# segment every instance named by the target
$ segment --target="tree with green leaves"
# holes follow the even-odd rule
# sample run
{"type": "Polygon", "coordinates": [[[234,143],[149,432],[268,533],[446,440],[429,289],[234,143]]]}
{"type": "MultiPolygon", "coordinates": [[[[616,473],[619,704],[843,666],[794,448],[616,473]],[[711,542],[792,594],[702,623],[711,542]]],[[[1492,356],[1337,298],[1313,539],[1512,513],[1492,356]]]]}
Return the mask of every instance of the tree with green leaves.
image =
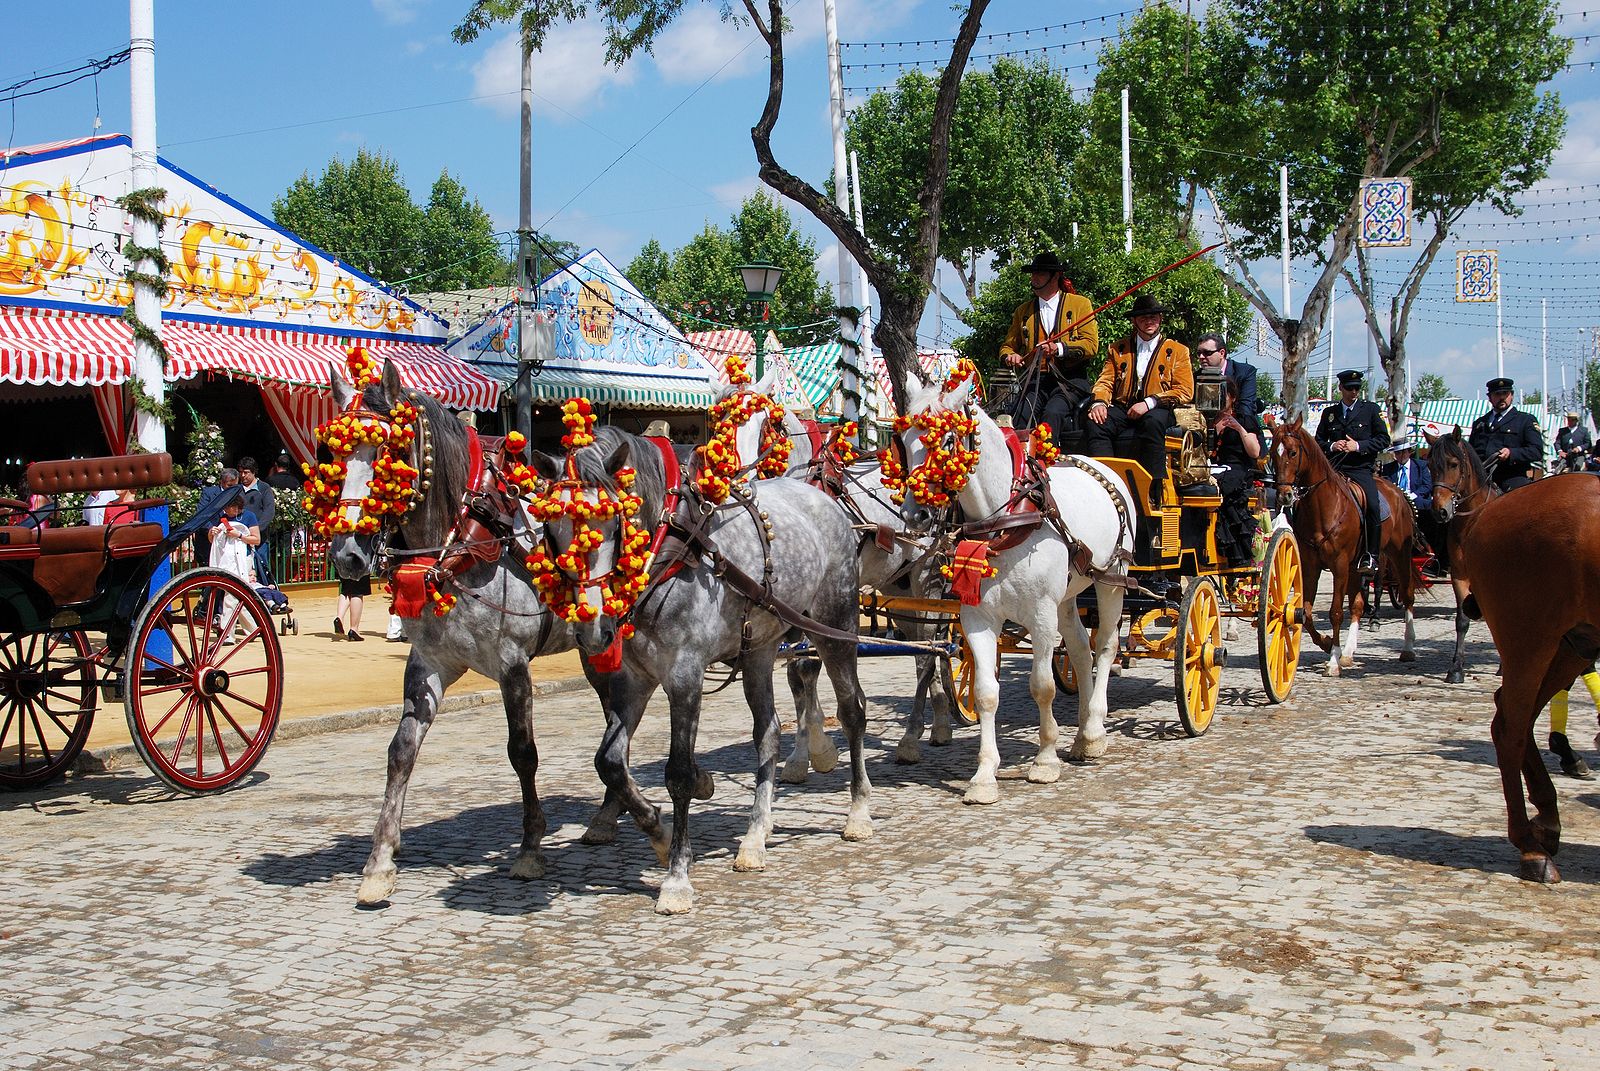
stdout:
{"type": "MultiPolygon", "coordinates": [[[[1043,61],[1030,66],[1001,58],[990,71],[970,71],[962,78],[951,128],[949,174],[939,232],[939,256],[955,271],[970,305],[978,300],[977,265],[992,257],[1000,265],[1031,256],[1072,218],[1069,173],[1084,140],[1085,107],[1075,99],[1066,80],[1043,61]]],[[[918,70],[902,75],[891,89],[877,91],[852,112],[846,134],[847,147],[858,154],[866,236],[874,246],[909,261],[918,242],[918,192],[928,164],[929,146],[927,139],[939,83],[918,70]]],[[[936,296],[958,314],[963,310],[942,293],[936,296]]]]}
{"type": "Polygon", "coordinates": [[[1419,402],[1429,402],[1446,400],[1452,397],[1452,393],[1444,377],[1436,373],[1425,373],[1417,379],[1411,390],[1411,398],[1419,402]]]}
{"type": "Polygon", "coordinates": [[[686,245],[668,256],[653,238],[627,268],[627,277],[685,331],[701,331],[729,325],[748,326],[756,312],[749,305],[738,266],[752,262],[770,262],[784,270],[768,312],[768,324],[778,328],[783,345],[805,345],[832,337],[836,330],[831,289],[817,277],[815,242],[796,230],[787,211],[771,196],[759,190],[744,201],[725,230],[709,223],[686,245]]]}
{"type": "Polygon", "coordinates": [[[416,205],[392,158],[362,148],[349,164],[335,156],[317,180],[304,173],[273,204],[274,219],[282,226],[335,257],[380,280],[420,290],[447,290],[504,283],[511,273],[488,214],[457,180],[443,171],[433,185],[426,206],[416,205]]]}
{"type": "MultiPolygon", "coordinates": [[[[911,236],[904,250],[877,249],[825,192],[781,164],[772,148],[772,134],[781,113],[785,83],[785,40],[789,30],[784,0],[738,0],[744,14],[737,14],[732,0],[721,0],[724,17],[753,26],[769,54],[768,94],[751,134],[761,181],[813,215],[860,265],[881,301],[873,337],[887,364],[897,408],[905,409],[908,385],[926,378],[916,359],[918,327],[930,293],[941,246],[940,229],[950,169],[950,141],[959,88],[989,0],[969,0],[959,8],[959,26],[937,84],[925,126],[915,132],[928,147],[926,168],[914,180],[910,203],[916,204],[911,236]]],[[[525,45],[538,50],[551,27],[593,15],[606,26],[607,61],[619,66],[641,49],[647,50],[686,6],[684,0],[476,0],[452,35],[458,43],[468,43],[496,24],[516,22],[525,45]]]]}
{"type": "MultiPolygon", "coordinates": [[[[1443,213],[1445,226],[1459,216],[1457,209],[1510,192],[1522,180],[1497,169],[1533,174],[1554,114],[1542,109],[1536,88],[1561,68],[1571,44],[1554,33],[1553,6],[1546,0],[1405,0],[1332,0],[1310,4],[1279,0],[1225,0],[1211,6],[1206,19],[1238,33],[1238,49],[1217,61],[1239,67],[1238,94],[1217,99],[1211,122],[1190,130],[1168,130],[1165,139],[1228,149],[1211,189],[1240,274],[1236,284],[1283,341],[1283,388],[1292,410],[1303,406],[1307,359],[1325,325],[1334,286],[1358,240],[1362,178],[1414,178],[1424,212],[1443,213]],[[1248,265],[1253,259],[1278,256],[1279,228],[1279,163],[1289,166],[1291,252],[1314,260],[1319,269],[1297,316],[1279,307],[1248,265]],[[1520,163],[1493,134],[1496,123],[1511,123],[1508,139],[1543,130],[1520,163]],[[1493,171],[1469,165],[1474,152],[1491,153],[1493,171]]],[[[1412,275],[1418,281],[1432,259],[1425,251],[1412,275]]],[[[1375,296],[1360,294],[1374,324],[1375,296]]]]}

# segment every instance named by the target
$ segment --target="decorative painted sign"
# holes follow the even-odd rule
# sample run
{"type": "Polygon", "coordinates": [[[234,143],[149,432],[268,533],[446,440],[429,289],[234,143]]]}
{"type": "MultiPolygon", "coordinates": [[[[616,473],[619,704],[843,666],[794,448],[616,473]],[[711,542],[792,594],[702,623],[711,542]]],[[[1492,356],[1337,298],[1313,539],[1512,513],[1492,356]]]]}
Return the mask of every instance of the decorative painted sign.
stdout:
{"type": "Polygon", "coordinates": [[[1498,250],[1460,250],[1456,256],[1456,302],[1495,302],[1499,296],[1498,250]]]}
{"type": "Polygon", "coordinates": [[[1408,247],[1412,240],[1412,183],[1410,178],[1383,179],[1365,179],[1360,184],[1361,204],[1359,242],[1362,247],[1408,247]]]}
{"type": "MultiPolygon", "coordinates": [[[[275,224],[161,159],[156,183],[166,191],[160,244],[170,263],[164,316],[194,322],[359,334],[430,343],[442,341],[446,325],[420,307],[333,256],[309,246],[275,224]]],[[[0,303],[101,313],[130,305],[132,297],[123,250],[133,234],[128,216],[115,202],[128,191],[133,155],[126,135],[112,135],[12,152],[0,174],[0,303]]]]}

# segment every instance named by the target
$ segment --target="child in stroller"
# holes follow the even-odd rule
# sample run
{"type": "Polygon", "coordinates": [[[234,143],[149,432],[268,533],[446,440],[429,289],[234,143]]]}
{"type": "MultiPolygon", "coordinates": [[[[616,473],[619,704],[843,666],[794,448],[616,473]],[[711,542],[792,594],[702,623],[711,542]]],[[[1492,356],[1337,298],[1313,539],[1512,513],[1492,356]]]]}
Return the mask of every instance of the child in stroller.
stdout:
{"type": "Polygon", "coordinates": [[[265,605],[269,613],[274,616],[280,616],[279,629],[280,635],[288,635],[291,631],[298,636],[298,623],[294,617],[292,608],[285,593],[274,584],[268,583],[263,584],[258,579],[253,581],[254,589],[265,605]]]}

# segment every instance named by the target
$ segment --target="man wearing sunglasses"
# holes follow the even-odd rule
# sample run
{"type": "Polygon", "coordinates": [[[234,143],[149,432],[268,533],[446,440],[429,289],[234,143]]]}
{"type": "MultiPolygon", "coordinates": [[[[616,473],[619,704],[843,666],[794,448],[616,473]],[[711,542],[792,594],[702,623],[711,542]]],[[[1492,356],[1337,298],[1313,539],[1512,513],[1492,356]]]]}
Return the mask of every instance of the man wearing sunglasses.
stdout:
{"type": "Polygon", "coordinates": [[[1391,443],[1385,419],[1379,406],[1360,397],[1364,375],[1358,369],[1339,372],[1340,398],[1323,410],[1315,438],[1337,471],[1359,486],[1363,492],[1365,551],[1358,566],[1361,572],[1375,573],[1381,539],[1381,517],[1374,465],[1391,443]]]}
{"type": "Polygon", "coordinates": [[[1216,370],[1221,377],[1233,379],[1239,388],[1235,409],[1236,416],[1246,410],[1252,417],[1260,418],[1261,410],[1257,392],[1257,371],[1252,365],[1231,361],[1228,356],[1227,346],[1221,335],[1213,333],[1204,335],[1198,340],[1196,351],[1204,367],[1216,370]]]}
{"type": "Polygon", "coordinates": [[[1514,383],[1510,378],[1498,377],[1488,381],[1486,387],[1491,410],[1473,422],[1468,442],[1485,466],[1493,482],[1504,492],[1532,483],[1529,473],[1530,467],[1541,463],[1544,455],[1542,434],[1533,415],[1519,411],[1511,403],[1514,383]]]}

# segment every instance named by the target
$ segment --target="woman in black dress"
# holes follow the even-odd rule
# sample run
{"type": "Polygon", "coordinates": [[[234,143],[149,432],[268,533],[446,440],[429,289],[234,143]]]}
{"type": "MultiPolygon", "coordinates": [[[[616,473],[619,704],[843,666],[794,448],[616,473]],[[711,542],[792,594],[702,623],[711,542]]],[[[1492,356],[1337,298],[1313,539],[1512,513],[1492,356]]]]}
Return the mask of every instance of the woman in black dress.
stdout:
{"type": "Polygon", "coordinates": [[[1215,423],[1216,441],[1214,462],[1226,469],[1215,476],[1222,498],[1216,532],[1218,551],[1234,566],[1254,561],[1253,543],[1258,523],[1250,507],[1251,489],[1255,481],[1255,465],[1262,452],[1260,420],[1251,412],[1237,412],[1238,386],[1235,379],[1228,377],[1224,379],[1224,406],[1215,423]]]}

